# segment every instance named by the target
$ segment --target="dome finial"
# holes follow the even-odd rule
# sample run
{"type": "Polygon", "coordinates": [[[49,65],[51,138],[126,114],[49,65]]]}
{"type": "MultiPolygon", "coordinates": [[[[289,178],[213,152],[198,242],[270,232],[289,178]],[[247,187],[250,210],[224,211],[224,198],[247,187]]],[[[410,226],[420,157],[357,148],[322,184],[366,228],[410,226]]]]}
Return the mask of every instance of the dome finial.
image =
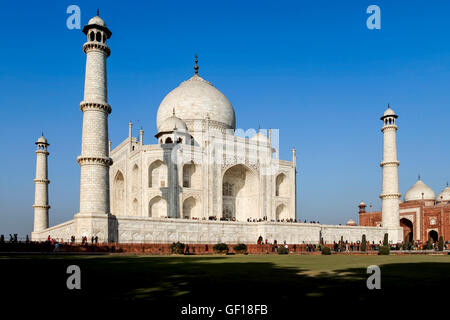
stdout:
{"type": "Polygon", "coordinates": [[[173,116],[175,116],[175,108],[173,108],[173,116]]]}
{"type": "Polygon", "coordinates": [[[99,16],[99,8],[97,8],[97,12],[96,15],[99,16]]]}
{"type": "Polygon", "coordinates": [[[418,178],[419,182],[421,179],[421,175],[419,173],[418,178]]]}
{"type": "Polygon", "coordinates": [[[195,58],[195,64],[194,68],[195,70],[195,74],[198,74],[198,68],[199,70],[198,61],[198,56],[196,53],[195,58]]]}

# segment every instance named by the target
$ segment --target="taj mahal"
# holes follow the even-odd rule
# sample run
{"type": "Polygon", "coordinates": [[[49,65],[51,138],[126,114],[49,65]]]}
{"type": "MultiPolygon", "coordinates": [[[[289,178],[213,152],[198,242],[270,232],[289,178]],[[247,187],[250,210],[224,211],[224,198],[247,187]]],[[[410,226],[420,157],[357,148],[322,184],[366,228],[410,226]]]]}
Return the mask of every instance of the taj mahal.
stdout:
{"type": "Polygon", "coordinates": [[[236,128],[236,112],[230,101],[212,84],[199,75],[198,61],[196,57],[193,75],[165,96],[158,108],[156,118],[157,132],[153,132],[152,143],[144,144],[144,131],[140,129],[138,138],[133,135],[133,124],[129,122],[129,134],[122,142],[113,144],[108,137],[108,117],[113,108],[108,104],[107,76],[107,59],[111,51],[107,43],[112,34],[104,20],[97,15],[82,29],[87,38],[83,48],[86,58],[84,97],[79,106],[83,114],[81,145],[81,153],[77,160],[80,167],[80,205],[72,220],[49,227],[48,175],[47,160],[49,155],[47,139],[43,136],[37,140],[33,240],[44,240],[49,237],[68,240],[73,236],[79,241],[83,237],[98,237],[100,242],[139,243],[170,243],[178,241],[190,243],[255,243],[259,236],[272,241],[291,243],[313,243],[338,241],[342,238],[351,241],[359,241],[364,234],[370,242],[382,240],[385,233],[389,233],[389,239],[394,242],[403,241],[404,229],[400,224],[397,148],[396,144],[397,116],[390,107],[383,115],[383,139],[382,184],[380,223],[376,225],[357,226],[350,223],[346,225],[328,225],[297,222],[297,181],[296,150],[292,149],[292,160],[278,160],[278,130],[240,130],[236,128]]]}

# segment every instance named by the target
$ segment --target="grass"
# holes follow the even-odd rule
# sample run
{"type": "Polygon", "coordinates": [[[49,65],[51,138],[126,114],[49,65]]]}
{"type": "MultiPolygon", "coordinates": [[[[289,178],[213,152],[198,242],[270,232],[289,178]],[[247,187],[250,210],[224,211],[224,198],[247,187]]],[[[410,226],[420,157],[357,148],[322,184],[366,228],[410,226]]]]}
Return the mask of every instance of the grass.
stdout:
{"type": "Polygon", "coordinates": [[[409,297],[425,296],[433,292],[433,296],[442,288],[448,287],[450,283],[450,256],[432,256],[428,255],[406,256],[355,256],[339,255],[323,256],[289,255],[207,256],[160,256],[114,255],[109,256],[21,255],[17,256],[0,256],[0,268],[2,291],[12,295],[27,292],[39,292],[34,301],[39,301],[40,297],[52,297],[52,301],[79,303],[91,301],[102,304],[128,306],[142,306],[146,308],[164,308],[169,313],[168,320],[179,316],[180,308],[188,304],[224,306],[228,304],[268,304],[272,315],[278,315],[295,310],[292,306],[338,304],[342,301],[351,301],[354,306],[372,306],[383,301],[394,301],[398,304],[411,302],[409,297]],[[66,290],[66,267],[75,264],[81,267],[82,290],[66,290]],[[366,286],[366,268],[370,265],[378,265],[381,269],[381,290],[368,290],[366,286]]]}

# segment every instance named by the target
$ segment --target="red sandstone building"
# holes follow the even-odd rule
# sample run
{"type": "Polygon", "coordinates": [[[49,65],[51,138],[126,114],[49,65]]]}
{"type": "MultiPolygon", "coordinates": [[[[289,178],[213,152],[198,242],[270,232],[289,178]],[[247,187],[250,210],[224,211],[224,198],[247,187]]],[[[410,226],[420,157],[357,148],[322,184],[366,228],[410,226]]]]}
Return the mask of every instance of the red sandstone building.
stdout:
{"type": "MultiPolygon", "coordinates": [[[[429,238],[436,242],[442,234],[444,241],[450,241],[450,188],[447,183],[446,187],[436,198],[433,190],[421,181],[419,176],[417,183],[406,192],[404,197],[404,201],[399,203],[400,213],[400,225],[404,231],[404,237],[409,236],[410,241],[427,241],[429,238]]],[[[373,212],[366,212],[366,206],[362,201],[359,206],[360,226],[381,226],[382,215],[381,211],[373,212]]]]}

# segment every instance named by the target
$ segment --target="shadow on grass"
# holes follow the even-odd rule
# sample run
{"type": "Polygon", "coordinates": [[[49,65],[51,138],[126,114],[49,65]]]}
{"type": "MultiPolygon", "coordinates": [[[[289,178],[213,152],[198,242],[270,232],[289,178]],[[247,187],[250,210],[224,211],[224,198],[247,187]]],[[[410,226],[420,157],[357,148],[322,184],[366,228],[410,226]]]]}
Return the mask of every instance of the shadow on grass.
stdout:
{"type": "MultiPolygon", "coordinates": [[[[367,272],[362,268],[354,268],[338,270],[332,273],[319,273],[312,276],[298,268],[281,267],[269,262],[227,262],[225,257],[128,257],[124,256],[102,257],[86,257],[52,256],[50,260],[44,257],[17,257],[13,259],[0,259],[0,266],[3,301],[19,296],[32,302],[51,299],[52,303],[64,304],[69,303],[83,304],[93,302],[97,305],[146,307],[155,310],[166,310],[168,319],[179,317],[181,308],[189,304],[197,306],[213,306],[224,308],[229,304],[268,304],[271,316],[292,313],[298,314],[300,308],[321,305],[338,305],[342,303],[349,307],[373,306],[383,301],[411,302],[410,298],[416,295],[422,296],[427,293],[450,284],[450,263],[407,263],[389,264],[381,266],[381,290],[368,290],[366,286],[367,272]],[[81,267],[82,290],[68,290],[66,286],[67,276],[66,269],[71,263],[81,267]]],[[[222,318],[218,315],[215,319],[222,318]]]]}

